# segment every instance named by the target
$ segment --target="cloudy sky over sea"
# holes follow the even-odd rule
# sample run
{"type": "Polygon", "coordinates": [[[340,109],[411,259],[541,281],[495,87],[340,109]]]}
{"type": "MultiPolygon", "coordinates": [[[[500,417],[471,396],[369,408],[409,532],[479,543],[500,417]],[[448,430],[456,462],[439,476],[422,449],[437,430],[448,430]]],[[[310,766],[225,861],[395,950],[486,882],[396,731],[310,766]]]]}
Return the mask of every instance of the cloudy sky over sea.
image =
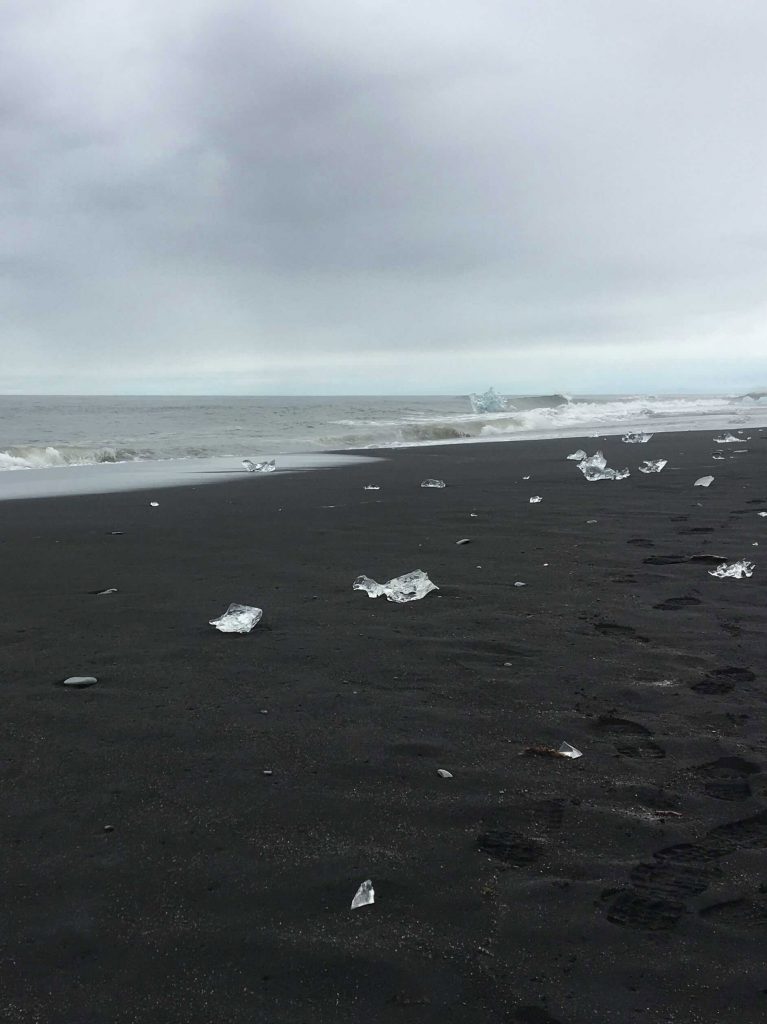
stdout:
{"type": "Polygon", "coordinates": [[[767,383],[767,135],[765,128],[767,6],[760,0],[476,0],[472,3],[449,0],[248,0],[6,0],[0,9],[0,302],[1,392],[395,393],[463,392],[493,384],[504,392],[746,389],[767,383]]]}

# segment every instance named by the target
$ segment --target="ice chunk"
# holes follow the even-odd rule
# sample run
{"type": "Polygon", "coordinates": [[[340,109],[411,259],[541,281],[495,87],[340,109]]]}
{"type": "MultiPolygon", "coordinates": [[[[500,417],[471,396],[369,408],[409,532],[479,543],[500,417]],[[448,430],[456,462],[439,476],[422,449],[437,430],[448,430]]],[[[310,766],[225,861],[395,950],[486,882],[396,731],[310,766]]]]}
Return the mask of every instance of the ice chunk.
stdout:
{"type": "Polygon", "coordinates": [[[103,596],[112,594],[118,592],[118,588],[109,588],[101,591],[95,592],[97,596],[103,596]]]}
{"type": "Polygon", "coordinates": [[[439,768],[441,769],[437,769],[437,774],[442,778],[448,779],[453,777],[452,773],[447,770],[439,768]]]}
{"type": "Polygon", "coordinates": [[[437,479],[430,478],[423,481],[420,486],[423,488],[443,488],[446,486],[444,481],[437,479]]]}
{"type": "Polygon", "coordinates": [[[354,581],[353,589],[367,592],[370,598],[385,596],[389,602],[404,603],[421,599],[431,592],[439,589],[428,577],[426,573],[419,569],[400,577],[394,578],[384,584],[380,584],[366,576],[360,576],[354,581]]]}
{"type": "Polygon", "coordinates": [[[151,501],[150,503],[150,507],[159,507],[159,502],[155,501],[151,501]]]}
{"type": "Polygon", "coordinates": [[[653,433],[629,432],[623,435],[622,440],[625,443],[646,443],[653,437],[653,433]]]}
{"type": "Polygon", "coordinates": [[[362,490],[369,491],[375,491],[380,490],[380,486],[378,485],[365,485],[362,490]]]}
{"type": "Polygon", "coordinates": [[[529,475],[527,476],[523,476],[523,481],[527,481],[530,480],[530,476],[529,475]]]}
{"type": "Polygon", "coordinates": [[[709,574],[718,578],[732,578],[739,579],[752,576],[755,567],[755,563],[744,559],[731,563],[723,563],[713,570],[709,570],[709,574]]]}
{"type": "Polygon", "coordinates": [[[351,909],[356,909],[360,907],[373,904],[375,900],[375,895],[372,880],[365,880],[359,887],[351,903],[351,909]]]}
{"type": "Polygon", "coordinates": [[[598,450],[593,456],[585,458],[577,464],[580,471],[583,473],[587,480],[592,481],[605,479],[616,480],[624,479],[630,475],[628,468],[621,470],[607,469],[606,460],[602,451],[598,450]]]}
{"type": "Polygon", "coordinates": [[[529,500],[529,503],[538,503],[542,501],[542,497],[540,496],[531,496],[529,500]]]}
{"type": "Polygon", "coordinates": [[[523,587],[527,585],[527,584],[521,581],[515,581],[514,584],[515,587],[523,587]]]}
{"type": "Polygon", "coordinates": [[[743,441],[750,440],[750,437],[747,438],[743,437],[738,437],[729,432],[713,438],[713,441],[718,444],[742,443],[743,441]]]}
{"type": "Polygon", "coordinates": [[[761,511],[756,514],[760,517],[767,517],[767,512],[763,511],[761,511]]]}
{"type": "Polygon", "coordinates": [[[716,453],[712,455],[712,460],[719,461],[724,461],[725,458],[724,455],[716,453]]]}
{"type": "Polygon", "coordinates": [[[258,472],[265,473],[274,472],[276,469],[276,462],[274,459],[267,461],[256,463],[249,459],[244,459],[242,462],[248,472],[258,472]]]}
{"type": "Polygon", "coordinates": [[[567,460],[570,460],[579,462],[586,458],[587,458],[587,454],[583,449],[579,449],[567,456],[567,460]]]}
{"type": "Polygon", "coordinates": [[[558,753],[562,756],[575,759],[583,756],[581,751],[566,742],[563,742],[558,749],[558,753]]]}
{"type": "Polygon", "coordinates": [[[709,475],[700,478],[695,481],[694,486],[698,486],[707,487],[714,481],[714,477],[709,475]]]}
{"type": "Polygon", "coordinates": [[[89,676],[72,676],[63,680],[61,685],[73,688],[86,688],[95,684],[98,682],[97,677],[89,676]]]}
{"type": "Polygon", "coordinates": [[[456,541],[456,545],[459,546],[465,545],[470,543],[471,542],[469,538],[463,538],[456,541]]]}
{"type": "Polygon", "coordinates": [[[219,631],[227,633],[249,633],[261,619],[263,612],[260,608],[235,603],[231,603],[225,613],[213,620],[209,620],[209,624],[215,626],[219,631]]]}
{"type": "Polygon", "coordinates": [[[660,459],[658,460],[644,460],[640,466],[638,467],[640,471],[647,474],[652,473],[660,473],[667,464],[667,460],[660,459]]]}
{"type": "Polygon", "coordinates": [[[491,386],[488,391],[482,394],[470,394],[469,399],[474,413],[483,413],[502,412],[507,410],[508,406],[507,400],[503,397],[497,394],[491,386]]]}

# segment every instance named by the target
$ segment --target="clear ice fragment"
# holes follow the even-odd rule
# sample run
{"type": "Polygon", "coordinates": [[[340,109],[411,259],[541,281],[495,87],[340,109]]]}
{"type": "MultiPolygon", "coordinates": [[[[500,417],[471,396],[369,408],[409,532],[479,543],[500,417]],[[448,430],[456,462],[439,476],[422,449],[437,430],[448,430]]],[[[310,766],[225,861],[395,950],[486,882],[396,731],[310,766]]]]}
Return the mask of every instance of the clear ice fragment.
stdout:
{"type": "Polygon", "coordinates": [[[718,578],[728,578],[741,579],[745,577],[751,577],[756,563],[743,559],[732,563],[723,563],[713,570],[709,570],[709,574],[718,578]]]}
{"type": "Polygon", "coordinates": [[[583,473],[587,480],[592,481],[605,479],[616,480],[624,479],[630,475],[628,468],[621,470],[616,470],[607,468],[606,460],[602,451],[598,450],[595,454],[580,461],[577,465],[579,470],[583,473]]]}
{"type": "Polygon", "coordinates": [[[62,685],[67,687],[76,688],[86,688],[95,684],[98,682],[97,677],[89,676],[72,676],[63,680],[62,685]]]}
{"type": "Polygon", "coordinates": [[[274,459],[267,461],[256,463],[249,459],[245,459],[241,462],[248,472],[258,472],[265,473],[274,472],[276,469],[276,462],[274,459]]]}
{"type": "Polygon", "coordinates": [[[369,491],[374,491],[380,490],[380,486],[378,485],[365,485],[362,490],[369,491]]]}
{"type": "Polygon", "coordinates": [[[365,880],[359,887],[351,903],[351,909],[356,909],[360,907],[373,904],[375,900],[375,895],[372,880],[365,880]]]}
{"type": "Polygon", "coordinates": [[[103,596],[112,594],[118,592],[118,588],[109,588],[104,590],[97,592],[97,596],[103,596]]]}
{"type": "Polygon", "coordinates": [[[150,503],[150,507],[159,507],[159,502],[155,501],[151,501],[150,503]]]}
{"type": "Polygon", "coordinates": [[[540,496],[531,496],[529,500],[529,503],[538,503],[542,501],[542,497],[540,496]]]}
{"type": "Polygon", "coordinates": [[[558,753],[563,756],[575,759],[583,756],[582,752],[567,742],[563,742],[558,749],[558,753]]]}
{"type": "Polygon", "coordinates": [[[497,394],[491,386],[488,391],[482,394],[470,394],[469,399],[474,413],[481,413],[504,412],[508,407],[508,403],[505,398],[497,394]]]}
{"type": "Polygon", "coordinates": [[[515,581],[514,584],[515,587],[523,587],[527,585],[525,582],[519,581],[515,581]]]}
{"type": "Polygon", "coordinates": [[[360,576],[353,582],[353,589],[366,592],[371,599],[386,595],[388,601],[396,603],[405,603],[421,599],[431,592],[439,589],[422,570],[416,570],[400,577],[394,578],[384,584],[380,584],[366,576],[360,576]]]}
{"type": "Polygon", "coordinates": [[[767,517],[767,512],[763,511],[761,511],[756,514],[760,517],[767,517]]]}
{"type": "Polygon", "coordinates": [[[263,612],[261,608],[232,603],[224,614],[213,620],[209,620],[209,624],[215,626],[219,631],[227,633],[249,633],[261,619],[263,612]]]}
{"type": "Polygon", "coordinates": [[[724,461],[725,457],[721,454],[716,453],[712,455],[712,460],[719,461],[724,461]]]}
{"type": "Polygon", "coordinates": [[[742,443],[743,441],[750,440],[750,438],[738,437],[729,432],[713,438],[713,441],[718,444],[742,443]]]}
{"type": "Polygon", "coordinates": [[[523,476],[523,481],[528,481],[530,478],[529,474],[528,476],[523,476]]]}
{"type": "Polygon", "coordinates": [[[586,458],[587,458],[587,454],[583,449],[579,449],[567,456],[567,460],[570,460],[579,462],[586,458]]]}
{"type": "Polygon", "coordinates": [[[423,481],[420,486],[423,488],[443,488],[446,486],[444,481],[436,479],[430,478],[423,481]]]}
{"type": "Polygon", "coordinates": [[[647,474],[652,473],[660,473],[667,464],[667,460],[660,459],[658,460],[644,460],[640,466],[638,467],[640,471],[647,474]]]}
{"type": "Polygon", "coordinates": [[[622,440],[625,443],[646,443],[653,437],[653,433],[629,432],[623,435],[622,440]]]}
{"type": "Polygon", "coordinates": [[[707,487],[714,481],[714,477],[709,475],[700,478],[695,481],[694,486],[698,486],[707,487]]]}
{"type": "Polygon", "coordinates": [[[439,768],[441,769],[437,769],[437,774],[442,778],[448,779],[449,778],[453,778],[453,774],[447,770],[439,768]]]}
{"type": "Polygon", "coordinates": [[[456,545],[459,546],[468,544],[471,542],[469,538],[463,538],[456,541],[456,545]]]}

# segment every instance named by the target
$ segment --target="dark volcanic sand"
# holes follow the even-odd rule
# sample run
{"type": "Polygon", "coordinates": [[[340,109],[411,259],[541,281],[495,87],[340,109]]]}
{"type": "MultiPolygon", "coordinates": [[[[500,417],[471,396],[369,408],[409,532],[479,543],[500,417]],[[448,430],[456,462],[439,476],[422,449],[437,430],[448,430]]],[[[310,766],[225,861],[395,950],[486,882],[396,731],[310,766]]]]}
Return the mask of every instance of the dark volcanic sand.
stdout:
{"type": "Polygon", "coordinates": [[[711,434],[658,435],[647,445],[602,444],[610,466],[633,469],[627,481],[588,483],[565,455],[593,439],[399,450],[378,464],[185,489],[0,504],[2,743],[0,1020],[25,1024],[218,1024],[388,1022],[548,1024],[738,1024],[767,1020],[767,725],[765,721],[767,534],[767,432],[753,431],[748,453],[713,462],[711,434]],[[399,607],[351,590],[360,572],[384,580],[419,567],[442,588],[419,602],[399,607]],[[266,615],[250,636],[222,635],[206,624],[232,601],[259,604],[266,615]],[[710,554],[756,561],[751,580],[718,580],[687,556],[710,554]],[[523,754],[528,745],[558,745],[564,739],[585,752],[577,761],[523,754]],[[376,904],[353,912],[348,907],[360,882],[374,879],[376,904]],[[68,690],[54,684],[73,673],[100,677],[91,689],[68,690]],[[640,459],[665,457],[670,463],[659,476],[635,472],[640,459]],[[418,488],[427,475],[446,479],[445,491],[418,488]],[[691,485],[708,472],[716,477],[708,490],[691,485]]]}

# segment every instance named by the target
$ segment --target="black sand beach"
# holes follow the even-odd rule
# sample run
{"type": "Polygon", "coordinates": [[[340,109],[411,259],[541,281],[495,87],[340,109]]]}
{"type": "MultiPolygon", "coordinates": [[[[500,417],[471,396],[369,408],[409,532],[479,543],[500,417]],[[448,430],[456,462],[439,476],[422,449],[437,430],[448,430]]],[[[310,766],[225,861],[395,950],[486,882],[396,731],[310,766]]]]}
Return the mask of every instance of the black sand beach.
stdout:
{"type": "Polygon", "coordinates": [[[704,1024],[767,1020],[767,612],[767,517],[767,432],[752,431],[748,444],[723,446],[725,461],[712,461],[711,434],[658,434],[645,446],[581,439],[397,450],[374,464],[184,489],[0,503],[2,743],[0,1020],[20,1024],[448,1022],[452,1024],[704,1024]],[[400,606],[351,590],[359,573],[383,581],[420,567],[441,589],[420,601],[400,606]],[[249,636],[222,635],[206,624],[234,600],[265,608],[264,620],[249,636]],[[632,468],[629,480],[588,483],[566,454],[603,447],[610,466],[632,468]],[[751,579],[715,579],[701,555],[756,562],[751,579]],[[565,740],[584,752],[578,761],[524,752],[565,740]],[[96,674],[98,686],[73,692],[54,684],[70,674],[96,674]],[[349,910],[358,885],[373,879],[376,905],[349,910]],[[644,476],[635,467],[649,457],[670,460],[662,474],[644,476]],[[444,478],[445,490],[419,489],[424,477],[444,478]],[[714,475],[710,489],[692,487],[696,477],[714,475]]]}

